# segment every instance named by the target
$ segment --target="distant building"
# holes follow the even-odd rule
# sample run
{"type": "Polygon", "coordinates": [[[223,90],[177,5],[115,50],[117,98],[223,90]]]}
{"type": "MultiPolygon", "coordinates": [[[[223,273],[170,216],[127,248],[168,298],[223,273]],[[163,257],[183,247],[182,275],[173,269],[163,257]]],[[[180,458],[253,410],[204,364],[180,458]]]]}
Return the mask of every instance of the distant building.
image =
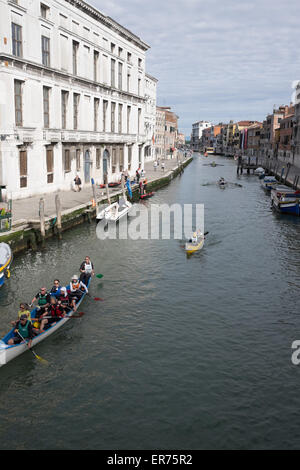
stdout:
{"type": "Polygon", "coordinates": [[[175,156],[177,148],[176,147],[178,132],[178,116],[172,111],[170,107],[161,107],[157,106],[156,121],[156,143],[155,145],[157,158],[171,158],[175,156]]]}
{"type": "Polygon", "coordinates": [[[156,107],[157,85],[158,80],[150,75],[146,73],[145,76],[145,119],[144,123],[145,127],[145,139],[146,141],[144,147],[144,159],[141,163],[143,169],[145,160],[151,161],[155,159],[155,143],[156,121],[156,107]]]}
{"type": "Polygon", "coordinates": [[[202,142],[202,134],[204,129],[210,128],[212,124],[210,122],[206,121],[199,121],[193,124],[192,125],[192,130],[190,146],[191,144],[191,150],[198,152],[201,150],[202,142]]]}

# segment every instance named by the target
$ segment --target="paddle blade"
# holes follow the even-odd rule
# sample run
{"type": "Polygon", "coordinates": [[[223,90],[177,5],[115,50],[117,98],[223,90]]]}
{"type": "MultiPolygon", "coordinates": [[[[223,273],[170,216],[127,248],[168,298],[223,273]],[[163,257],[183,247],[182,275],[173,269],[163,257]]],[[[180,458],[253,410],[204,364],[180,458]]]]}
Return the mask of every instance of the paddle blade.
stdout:
{"type": "Polygon", "coordinates": [[[42,356],[37,355],[34,351],[31,351],[35,354],[34,355],[38,361],[42,363],[44,365],[49,365],[49,362],[41,357],[42,356]]]}
{"type": "Polygon", "coordinates": [[[105,299],[98,297],[94,297],[94,300],[97,301],[102,301],[105,299]]]}
{"type": "Polygon", "coordinates": [[[95,276],[99,279],[103,278],[103,274],[98,274],[95,276]]]}

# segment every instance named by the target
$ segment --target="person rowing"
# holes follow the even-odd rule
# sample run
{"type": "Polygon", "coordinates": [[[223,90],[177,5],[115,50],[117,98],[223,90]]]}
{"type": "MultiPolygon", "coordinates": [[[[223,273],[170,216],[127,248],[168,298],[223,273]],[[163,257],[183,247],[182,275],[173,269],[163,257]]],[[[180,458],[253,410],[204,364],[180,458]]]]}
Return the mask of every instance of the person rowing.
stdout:
{"type": "Polygon", "coordinates": [[[74,309],[76,306],[76,304],[75,299],[70,299],[69,294],[68,296],[67,288],[65,287],[61,287],[60,295],[58,298],[58,304],[60,304],[63,308],[66,311],[74,309]]]}
{"type": "Polygon", "coordinates": [[[61,288],[60,283],[61,282],[57,279],[55,279],[54,282],[54,284],[50,291],[50,295],[53,296],[55,296],[57,298],[59,297],[61,288]]]}
{"type": "MultiPolygon", "coordinates": [[[[74,299],[76,304],[80,299],[84,292],[88,293],[88,290],[85,284],[81,281],[80,280],[77,275],[74,275],[71,280],[70,287],[70,296],[72,302],[74,299]]],[[[76,306],[75,304],[74,311],[76,311],[76,306]]]]}
{"type": "Polygon", "coordinates": [[[28,309],[27,304],[23,303],[20,303],[20,307],[19,305],[20,310],[18,312],[18,319],[14,321],[11,322],[11,324],[15,326],[18,320],[20,320],[20,319],[22,315],[26,315],[27,317],[30,321],[31,323],[31,314],[29,310],[28,309]]]}
{"type": "Polygon", "coordinates": [[[53,324],[57,322],[57,321],[65,316],[65,312],[62,306],[58,303],[57,299],[53,296],[51,298],[50,304],[47,308],[44,314],[40,317],[41,321],[40,328],[40,332],[44,332],[46,325],[48,329],[52,324],[53,324]]]}
{"type": "Polygon", "coordinates": [[[36,295],[32,300],[31,304],[32,304],[36,301],[38,302],[37,311],[38,309],[40,314],[44,313],[46,308],[50,305],[50,301],[51,297],[49,293],[47,293],[47,291],[45,287],[40,288],[40,292],[36,294],[36,295]]]}
{"type": "Polygon", "coordinates": [[[32,343],[33,333],[33,331],[31,323],[28,318],[26,314],[23,314],[17,322],[16,327],[14,331],[14,336],[8,340],[8,345],[14,345],[19,344],[24,340],[22,339],[28,340],[28,347],[30,348],[32,343]]]}

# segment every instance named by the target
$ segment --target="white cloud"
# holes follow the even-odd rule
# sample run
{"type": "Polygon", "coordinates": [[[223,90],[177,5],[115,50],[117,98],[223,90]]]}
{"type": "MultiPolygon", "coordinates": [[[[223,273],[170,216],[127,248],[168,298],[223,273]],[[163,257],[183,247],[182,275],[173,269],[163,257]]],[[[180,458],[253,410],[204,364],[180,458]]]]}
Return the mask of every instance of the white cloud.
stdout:
{"type": "Polygon", "coordinates": [[[255,119],[262,120],[272,109],[274,104],[288,103],[291,97],[291,83],[300,75],[300,55],[297,50],[300,12],[300,1],[290,0],[286,5],[280,0],[246,0],[239,3],[233,0],[164,0],[151,0],[144,2],[133,0],[89,0],[92,4],[105,14],[111,17],[139,36],[152,47],[147,53],[147,71],[158,78],[158,104],[170,105],[180,117],[180,126],[186,134],[190,134],[192,122],[202,119],[218,122],[227,119],[255,119]]]}

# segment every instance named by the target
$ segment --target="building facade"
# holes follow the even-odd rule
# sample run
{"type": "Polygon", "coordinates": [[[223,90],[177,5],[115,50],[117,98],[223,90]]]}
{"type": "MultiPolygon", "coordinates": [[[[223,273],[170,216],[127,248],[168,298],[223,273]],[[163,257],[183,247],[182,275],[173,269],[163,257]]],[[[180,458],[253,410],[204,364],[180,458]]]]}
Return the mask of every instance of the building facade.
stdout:
{"type": "MultiPolygon", "coordinates": [[[[82,0],[47,0],[43,1],[15,0],[0,0],[0,28],[3,39],[0,44],[0,182],[15,199],[42,193],[71,189],[76,173],[81,177],[83,184],[90,184],[92,176],[98,184],[103,182],[105,172],[111,181],[119,180],[121,171],[127,169],[132,175],[145,154],[144,150],[149,141],[146,136],[145,59],[149,46],[138,37],[82,0]]],[[[146,109],[148,122],[153,126],[153,119],[146,109]]]]}
{"type": "MultiPolygon", "coordinates": [[[[145,76],[145,118],[144,122],[145,128],[145,136],[146,140],[144,148],[144,161],[151,161],[155,160],[155,143],[156,121],[156,106],[157,88],[157,84],[158,80],[147,73],[145,76]]],[[[144,164],[141,161],[142,168],[144,168],[144,164]]]]}
{"type": "Polygon", "coordinates": [[[155,138],[156,156],[158,158],[172,158],[176,155],[177,147],[176,147],[178,139],[178,116],[172,111],[170,107],[163,107],[157,106],[156,117],[156,140],[155,138]]]}
{"type": "Polygon", "coordinates": [[[191,150],[198,152],[202,149],[202,134],[204,129],[210,128],[212,124],[210,122],[206,121],[199,121],[193,124],[192,125],[191,144],[191,150]]]}

